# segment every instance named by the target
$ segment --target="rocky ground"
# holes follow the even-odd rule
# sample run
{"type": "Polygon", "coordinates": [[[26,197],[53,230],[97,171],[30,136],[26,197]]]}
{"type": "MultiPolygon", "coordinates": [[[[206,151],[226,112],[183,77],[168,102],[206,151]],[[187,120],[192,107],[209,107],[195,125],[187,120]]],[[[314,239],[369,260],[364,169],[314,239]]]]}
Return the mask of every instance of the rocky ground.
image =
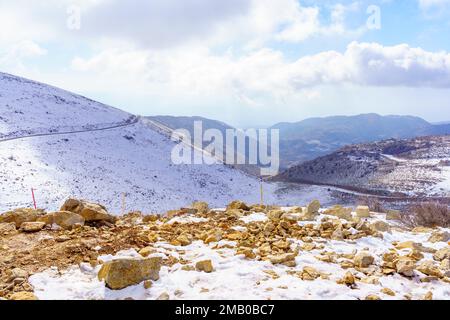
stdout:
{"type": "Polygon", "coordinates": [[[317,200],[304,207],[249,206],[239,201],[232,202],[224,209],[210,209],[207,203],[197,202],[188,208],[170,211],[163,215],[145,215],[140,212],[133,212],[121,217],[110,216],[102,205],[72,199],[68,199],[58,212],[46,213],[41,210],[19,209],[0,215],[0,299],[279,299],[450,299],[450,230],[443,228],[407,228],[400,223],[398,212],[379,213],[369,212],[368,207],[360,206],[355,209],[342,207],[321,208],[317,200]]]}

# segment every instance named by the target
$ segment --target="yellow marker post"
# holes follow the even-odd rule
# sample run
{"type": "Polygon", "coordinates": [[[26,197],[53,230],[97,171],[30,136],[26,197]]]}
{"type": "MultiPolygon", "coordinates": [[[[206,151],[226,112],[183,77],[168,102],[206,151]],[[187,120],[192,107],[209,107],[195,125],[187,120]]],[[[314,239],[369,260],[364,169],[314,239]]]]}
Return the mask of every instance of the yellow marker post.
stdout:
{"type": "Polygon", "coordinates": [[[125,215],[126,205],[126,194],[124,193],[122,193],[122,216],[125,215]]]}
{"type": "Polygon", "coordinates": [[[260,203],[262,207],[264,205],[263,196],[263,179],[261,175],[260,180],[260,203]]]}

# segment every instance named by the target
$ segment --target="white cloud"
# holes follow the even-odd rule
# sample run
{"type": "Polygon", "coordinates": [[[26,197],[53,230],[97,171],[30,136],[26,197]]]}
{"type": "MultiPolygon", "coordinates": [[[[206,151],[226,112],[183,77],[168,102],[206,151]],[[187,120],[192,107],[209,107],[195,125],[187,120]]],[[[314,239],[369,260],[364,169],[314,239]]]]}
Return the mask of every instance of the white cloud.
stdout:
{"type": "Polygon", "coordinates": [[[89,59],[75,58],[72,64],[74,70],[97,76],[97,82],[122,90],[140,91],[149,94],[175,96],[182,101],[186,97],[201,102],[233,98],[236,103],[254,107],[272,102],[280,103],[298,96],[308,99],[315,99],[320,96],[320,91],[314,89],[325,85],[338,86],[347,84],[374,87],[415,87],[450,88],[450,52],[429,52],[419,48],[412,48],[405,44],[389,47],[374,43],[362,43],[352,42],[344,52],[328,51],[300,58],[293,62],[287,61],[282,52],[267,48],[258,49],[241,56],[235,56],[231,50],[219,56],[204,47],[191,47],[162,51],[134,50],[116,50],[106,51],[89,59]]]}
{"type": "Polygon", "coordinates": [[[436,6],[443,6],[448,5],[450,4],[450,0],[419,0],[419,4],[421,8],[428,8],[436,6]]]}
{"type": "Polygon", "coordinates": [[[48,54],[46,50],[37,44],[32,41],[21,41],[12,45],[4,52],[0,52],[0,66],[5,69],[13,69],[22,70],[26,69],[24,62],[27,58],[31,58],[48,54]]]}

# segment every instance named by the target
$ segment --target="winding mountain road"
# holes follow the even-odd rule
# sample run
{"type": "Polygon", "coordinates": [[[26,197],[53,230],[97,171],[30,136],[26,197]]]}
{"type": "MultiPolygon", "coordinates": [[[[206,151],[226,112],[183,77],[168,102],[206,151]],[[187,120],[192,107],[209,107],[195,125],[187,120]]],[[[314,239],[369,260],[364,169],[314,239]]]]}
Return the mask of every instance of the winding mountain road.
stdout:
{"type": "Polygon", "coordinates": [[[140,117],[133,116],[124,123],[116,124],[112,124],[108,126],[100,128],[87,129],[81,130],[76,130],[60,132],[53,132],[45,133],[33,134],[22,136],[0,139],[0,143],[9,141],[25,139],[38,137],[51,136],[62,135],[82,133],[100,131],[112,130],[113,129],[131,126],[139,122],[140,117]]]}

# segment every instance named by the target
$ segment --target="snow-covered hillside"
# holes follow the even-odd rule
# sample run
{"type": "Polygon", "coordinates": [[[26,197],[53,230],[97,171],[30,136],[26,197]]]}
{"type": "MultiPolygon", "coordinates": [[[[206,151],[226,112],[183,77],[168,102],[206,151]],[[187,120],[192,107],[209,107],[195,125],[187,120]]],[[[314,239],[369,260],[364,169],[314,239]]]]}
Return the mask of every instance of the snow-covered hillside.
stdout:
{"type": "MultiPolygon", "coordinates": [[[[120,213],[122,206],[122,193],[126,194],[125,202],[127,210],[139,209],[149,212],[162,212],[171,208],[189,205],[193,200],[205,200],[218,207],[236,198],[254,203],[259,202],[259,181],[237,170],[221,165],[173,165],[170,158],[174,142],[151,126],[122,111],[55,88],[13,76],[0,74],[0,182],[0,212],[11,208],[32,205],[31,188],[35,189],[38,206],[51,210],[69,196],[88,199],[106,204],[112,212],[120,213]],[[30,137],[30,135],[58,133],[81,130],[85,132],[30,137]],[[124,125],[113,129],[97,130],[118,125],[124,125]],[[8,140],[13,137],[20,139],[8,140]],[[94,129],[99,131],[86,131],[94,129]]],[[[301,203],[318,197],[327,203],[328,195],[319,187],[310,187],[292,192],[279,192],[278,184],[265,184],[265,201],[272,203],[277,203],[285,205],[301,203]]]]}
{"type": "Polygon", "coordinates": [[[280,174],[278,178],[283,181],[299,181],[347,187],[355,189],[370,190],[385,194],[400,193],[409,196],[449,197],[450,193],[450,135],[430,136],[420,137],[408,140],[400,140],[392,139],[373,143],[347,146],[338,151],[291,168],[280,174]]]}

